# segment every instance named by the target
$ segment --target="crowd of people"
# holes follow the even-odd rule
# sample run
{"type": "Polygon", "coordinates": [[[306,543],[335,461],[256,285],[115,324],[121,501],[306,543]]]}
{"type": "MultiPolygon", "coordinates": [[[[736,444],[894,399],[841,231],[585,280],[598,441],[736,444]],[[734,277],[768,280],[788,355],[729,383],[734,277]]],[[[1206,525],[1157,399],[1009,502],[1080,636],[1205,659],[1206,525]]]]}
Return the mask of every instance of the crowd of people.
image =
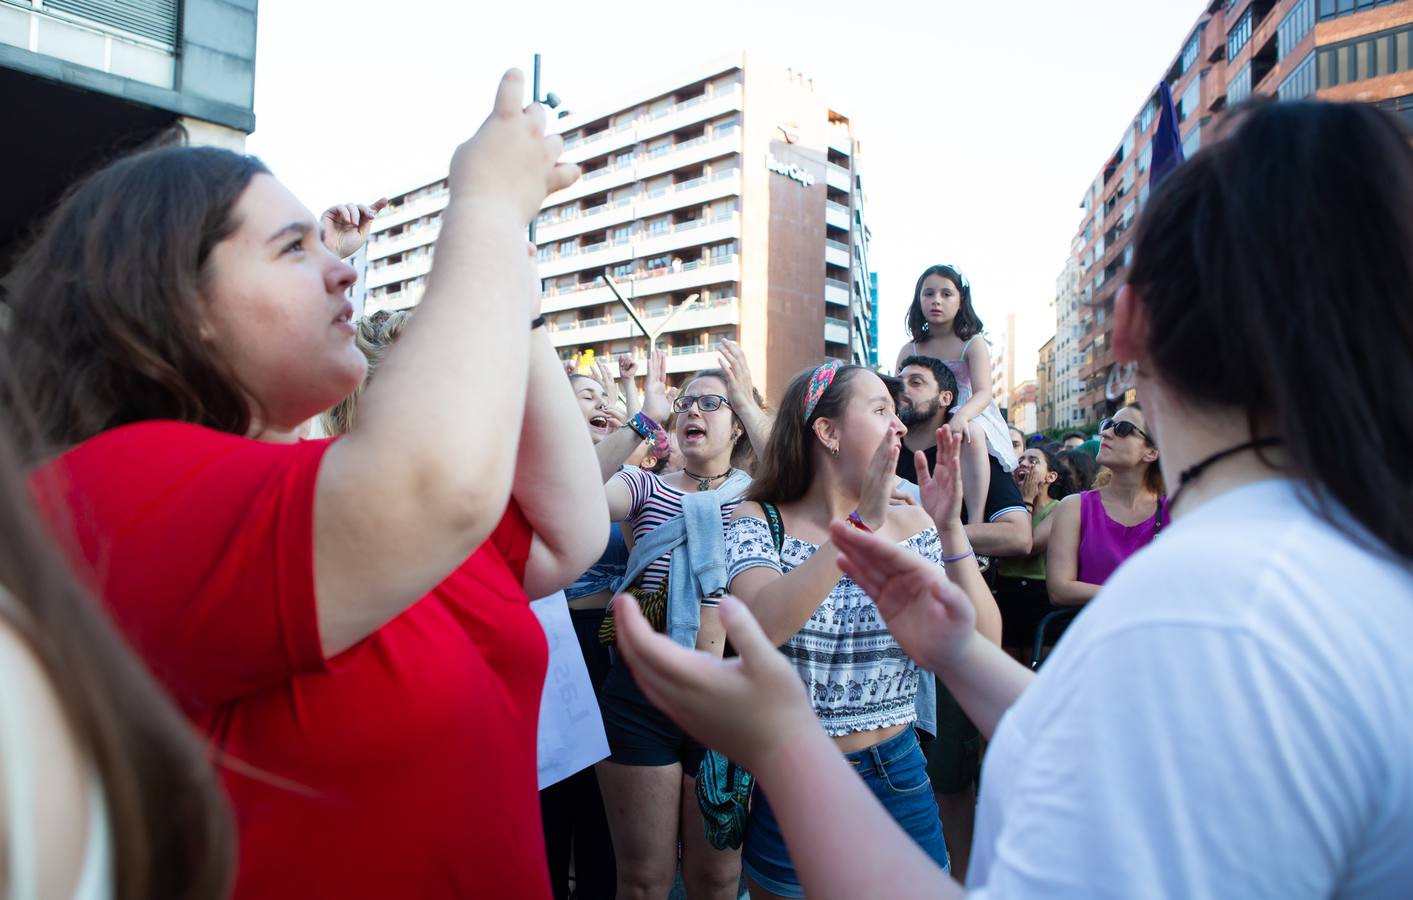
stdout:
{"type": "Polygon", "coordinates": [[[663,352],[565,368],[546,330],[525,229],[545,199],[579,174],[511,71],[485,124],[454,153],[436,263],[417,311],[353,317],[350,265],[382,204],[337,206],[317,219],[255,159],[214,148],[155,148],[116,161],[72,189],[7,280],[0,483],[0,897],[370,897],[665,898],[679,877],[689,898],[840,897],[1126,897],[1398,897],[1413,880],[1413,526],[1395,452],[1413,441],[1413,412],[1385,389],[1413,381],[1413,149],[1395,120],[1365,105],[1293,103],[1234,110],[1223,135],[1153,188],[1113,310],[1115,358],[1136,366],[1140,400],[1057,442],[1010,427],[992,398],[989,355],[967,276],[954,264],[928,266],[916,281],[893,374],[822,358],[765,403],[739,345],[723,342],[719,365],[670,384],[663,352]],[[537,791],[536,733],[548,648],[529,600],[562,592],[598,704],[610,755],[595,766],[537,791]]]}

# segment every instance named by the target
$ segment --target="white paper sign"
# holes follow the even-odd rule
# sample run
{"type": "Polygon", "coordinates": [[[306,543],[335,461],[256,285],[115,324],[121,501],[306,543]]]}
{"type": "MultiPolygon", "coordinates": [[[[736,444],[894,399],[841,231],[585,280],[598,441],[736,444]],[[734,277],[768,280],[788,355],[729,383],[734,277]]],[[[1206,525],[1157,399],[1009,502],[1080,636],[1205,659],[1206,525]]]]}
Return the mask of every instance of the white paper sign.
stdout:
{"type": "Polygon", "coordinates": [[[551,596],[532,601],[531,606],[545,632],[549,651],[548,665],[540,707],[537,756],[538,768],[538,785],[540,789],[559,782],[607,757],[609,751],[597,701],[574,629],[565,595],[562,591],[551,596]]]}

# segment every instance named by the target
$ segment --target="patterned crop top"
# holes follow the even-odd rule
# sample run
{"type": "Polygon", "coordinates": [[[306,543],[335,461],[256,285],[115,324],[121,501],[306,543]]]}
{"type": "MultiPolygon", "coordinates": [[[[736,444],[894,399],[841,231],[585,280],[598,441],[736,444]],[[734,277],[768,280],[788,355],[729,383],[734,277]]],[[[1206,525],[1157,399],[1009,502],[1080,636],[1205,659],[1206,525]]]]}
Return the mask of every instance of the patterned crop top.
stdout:
{"type": "MultiPolygon", "coordinates": [[[[888,630],[871,598],[846,575],[836,584],[805,625],[781,647],[807,687],[815,713],[830,737],[910,723],[916,720],[915,700],[919,679],[918,665],[903,652],[888,630]]],[[[751,568],[764,567],[785,574],[804,563],[819,547],[785,534],[781,552],[777,555],[769,526],[761,519],[745,516],[730,521],[724,539],[729,580],[751,568]]],[[[936,529],[931,527],[901,543],[923,557],[940,565],[941,549],[936,529]]]]}

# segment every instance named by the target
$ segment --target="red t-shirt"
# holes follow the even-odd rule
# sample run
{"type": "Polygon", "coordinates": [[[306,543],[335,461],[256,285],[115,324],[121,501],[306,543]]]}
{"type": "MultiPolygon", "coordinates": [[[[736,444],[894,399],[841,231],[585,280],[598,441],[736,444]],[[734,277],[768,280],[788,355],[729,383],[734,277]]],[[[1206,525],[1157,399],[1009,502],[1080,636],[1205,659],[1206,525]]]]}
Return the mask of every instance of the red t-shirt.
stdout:
{"type": "Polygon", "coordinates": [[[268,444],[179,422],[148,422],[112,430],[81,444],[42,470],[35,483],[74,533],[75,547],[121,630],[217,751],[240,831],[237,898],[548,898],[550,894],[536,789],[536,726],[547,657],[546,641],[521,586],[533,531],[514,503],[490,539],[433,591],[359,644],[326,662],[318,637],[313,574],[313,510],[317,469],[330,441],[268,444]]]}

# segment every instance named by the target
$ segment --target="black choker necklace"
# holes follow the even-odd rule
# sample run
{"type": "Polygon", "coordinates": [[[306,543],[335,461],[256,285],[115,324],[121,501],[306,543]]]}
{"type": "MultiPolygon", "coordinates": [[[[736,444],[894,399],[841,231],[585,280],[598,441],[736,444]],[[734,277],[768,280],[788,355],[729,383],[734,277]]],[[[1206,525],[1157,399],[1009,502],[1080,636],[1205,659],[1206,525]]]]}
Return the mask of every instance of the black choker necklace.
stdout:
{"type": "Polygon", "coordinates": [[[699,491],[706,491],[711,489],[711,482],[725,478],[730,474],[731,470],[721,474],[713,476],[706,476],[698,475],[684,468],[683,471],[689,478],[697,479],[699,491]]]}
{"type": "Polygon", "coordinates": [[[1280,445],[1284,441],[1278,437],[1266,437],[1245,442],[1225,449],[1211,455],[1186,469],[1180,473],[1178,486],[1167,502],[1170,511],[1176,505],[1183,491],[1207,469],[1216,463],[1242,452],[1280,445]]]}

